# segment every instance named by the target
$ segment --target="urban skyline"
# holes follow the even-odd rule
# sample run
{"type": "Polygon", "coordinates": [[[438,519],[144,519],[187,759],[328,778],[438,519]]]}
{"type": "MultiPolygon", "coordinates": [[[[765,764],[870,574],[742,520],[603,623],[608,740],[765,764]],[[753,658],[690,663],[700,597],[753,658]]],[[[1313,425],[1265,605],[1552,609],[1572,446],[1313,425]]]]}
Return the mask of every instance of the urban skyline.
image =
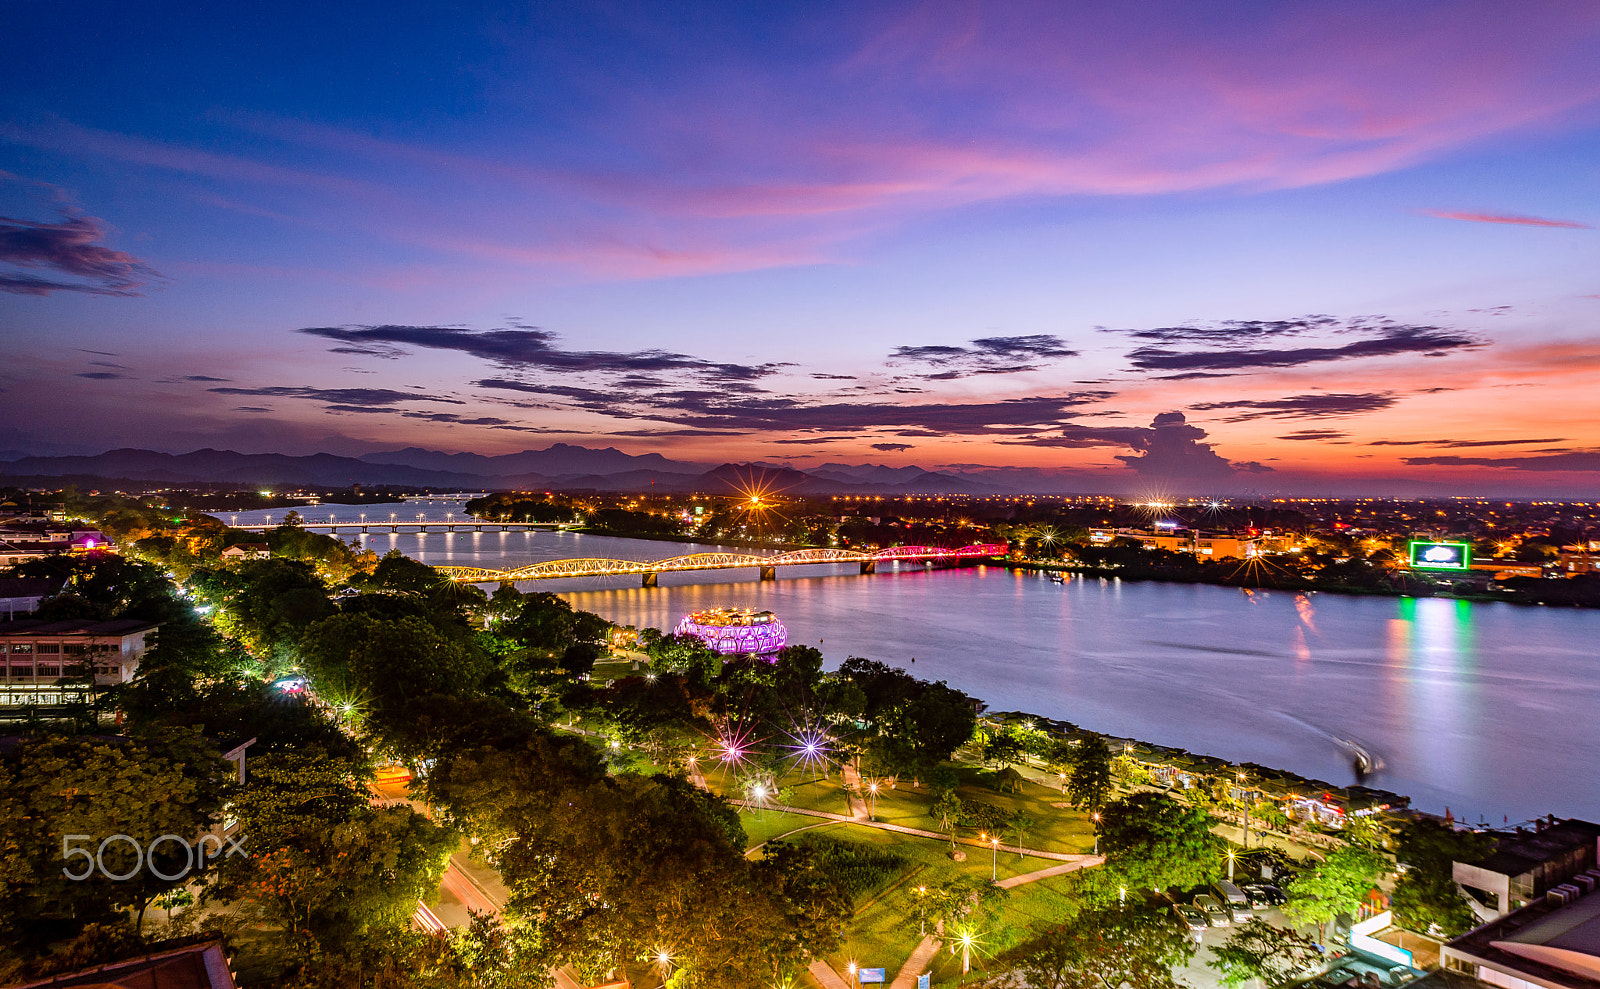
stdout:
{"type": "Polygon", "coordinates": [[[14,354],[0,381],[0,455],[95,453],[114,447],[354,454],[407,446],[498,454],[563,442],[687,460],[1061,468],[1112,491],[1145,481],[1201,490],[1305,490],[1307,484],[1409,481],[1505,495],[1581,494],[1600,468],[1593,375],[1600,360],[1594,155],[1600,138],[1600,12],[1575,4],[1189,6],[1107,10],[933,5],[882,11],[606,8],[562,11],[324,12],[314,24],[104,8],[16,11],[0,135],[0,315],[14,354]],[[72,74],[47,65],[69,40],[84,58],[72,74]]]}

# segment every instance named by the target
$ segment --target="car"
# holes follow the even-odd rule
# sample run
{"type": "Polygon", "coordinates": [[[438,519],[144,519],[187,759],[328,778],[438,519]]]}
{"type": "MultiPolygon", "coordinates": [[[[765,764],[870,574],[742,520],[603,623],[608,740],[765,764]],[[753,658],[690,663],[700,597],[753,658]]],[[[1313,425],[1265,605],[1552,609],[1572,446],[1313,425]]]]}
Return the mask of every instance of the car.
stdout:
{"type": "Polygon", "coordinates": [[[1202,894],[1195,897],[1193,907],[1204,913],[1211,927],[1225,927],[1230,926],[1231,916],[1227,908],[1213,896],[1206,894],[1202,894]]]}
{"type": "Polygon", "coordinates": [[[1182,925],[1192,932],[1199,932],[1208,928],[1209,923],[1205,913],[1193,906],[1186,904],[1173,904],[1173,911],[1182,925]]]}
{"type": "Polygon", "coordinates": [[[1210,886],[1209,891],[1229,912],[1232,923],[1237,924],[1246,923],[1255,918],[1246,894],[1239,887],[1229,880],[1217,880],[1210,886]]]}
{"type": "Polygon", "coordinates": [[[1276,885],[1264,883],[1250,885],[1246,892],[1253,906],[1274,906],[1281,905],[1286,902],[1286,897],[1282,890],[1276,885]]]}

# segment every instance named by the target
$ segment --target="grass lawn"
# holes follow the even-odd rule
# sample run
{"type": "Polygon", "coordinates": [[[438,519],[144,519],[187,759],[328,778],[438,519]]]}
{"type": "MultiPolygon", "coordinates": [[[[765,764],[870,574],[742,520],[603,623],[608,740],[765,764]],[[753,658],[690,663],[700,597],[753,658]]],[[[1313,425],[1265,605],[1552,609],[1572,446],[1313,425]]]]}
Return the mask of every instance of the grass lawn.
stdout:
{"type": "MultiPolygon", "coordinates": [[[[899,878],[859,904],[840,949],[825,959],[843,974],[850,960],[869,967],[886,967],[891,980],[922,938],[912,912],[915,886],[936,885],[962,875],[988,879],[993,875],[990,857],[975,849],[964,849],[969,852],[967,861],[958,863],[947,858],[948,845],[936,840],[919,838],[856,825],[842,824],[817,831],[829,837],[887,846],[909,861],[899,878]]],[[[1063,876],[1017,887],[1007,894],[1000,912],[1001,927],[1024,928],[1035,922],[1048,922],[1063,913],[1069,901],[1059,890],[1063,876]]],[[[1000,854],[997,864],[1000,878],[1036,871],[1059,863],[1049,860],[1000,854]]],[[[935,964],[935,979],[942,982],[959,973],[960,960],[941,954],[935,964]]],[[[999,947],[1000,932],[992,932],[987,938],[999,947]]]]}

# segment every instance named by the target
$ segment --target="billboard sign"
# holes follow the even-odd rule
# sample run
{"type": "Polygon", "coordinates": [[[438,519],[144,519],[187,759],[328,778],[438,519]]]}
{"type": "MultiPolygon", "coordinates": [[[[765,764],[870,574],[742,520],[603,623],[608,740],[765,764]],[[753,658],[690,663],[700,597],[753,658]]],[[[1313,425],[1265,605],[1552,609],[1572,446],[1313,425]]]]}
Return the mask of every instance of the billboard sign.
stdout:
{"type": "Polygon", "coordinates": [[[886,968],[860,968],[858,971],[858,982],[862,984],[875,983],[880,984],[886,982],[886,968]]]}
{"type": "Polygon", "coordinates": [[[924,973],[918,976],[917,989],[931,989],[931,973],[924,973]]]}
{"type": "Polygon", "coordinates": [[[1471,547],[1469,543],[1412,541],[1409,545],[1409,562],[1412,569],[1428,570],[1463,571],[1471,569],[1471,547]]]}

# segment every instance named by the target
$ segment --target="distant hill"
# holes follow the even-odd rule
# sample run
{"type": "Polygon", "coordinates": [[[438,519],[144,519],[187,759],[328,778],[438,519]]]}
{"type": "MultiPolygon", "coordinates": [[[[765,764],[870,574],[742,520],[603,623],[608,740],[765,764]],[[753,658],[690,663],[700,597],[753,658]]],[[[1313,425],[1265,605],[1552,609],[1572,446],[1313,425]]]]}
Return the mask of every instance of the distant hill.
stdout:
{"type": "Polygon", "coordinates": [[[525,450],[518,453],[495,456],[466,453],[449,454],[413,447],[395,451],[364,454],[358,459],[371,464],[401,465],[419,469],[498,477],[535,474],[550,478],[572,475],[609,475],[637,469],[686,474],[696,474],[704,471],[707,465],[673,461],[658,454],[630,455],[614,448],[594,449],[558,442],[545,450],[525,450]]]}

